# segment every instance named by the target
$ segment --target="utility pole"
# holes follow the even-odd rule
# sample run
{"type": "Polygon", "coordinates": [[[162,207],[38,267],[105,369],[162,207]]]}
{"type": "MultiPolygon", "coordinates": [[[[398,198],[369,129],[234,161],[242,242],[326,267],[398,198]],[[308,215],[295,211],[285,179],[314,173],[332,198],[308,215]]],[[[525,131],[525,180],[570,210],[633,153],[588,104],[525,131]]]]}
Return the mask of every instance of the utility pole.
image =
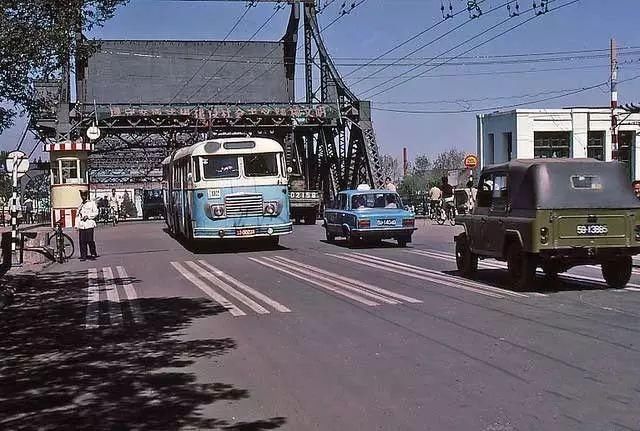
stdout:
{"type": "Polygon", "coordinates": [[[611,63],[611,73],[610,77],[611,85],[611,130],[612,152],[612,160],[618,160],[619,155],[618,146],[618,135],[617,131],[618,125],[618,120],[616,112],[618,105],[617,79],[618,71],[617,49],[615,40],[612,38],[610,43],[611,63]]]}

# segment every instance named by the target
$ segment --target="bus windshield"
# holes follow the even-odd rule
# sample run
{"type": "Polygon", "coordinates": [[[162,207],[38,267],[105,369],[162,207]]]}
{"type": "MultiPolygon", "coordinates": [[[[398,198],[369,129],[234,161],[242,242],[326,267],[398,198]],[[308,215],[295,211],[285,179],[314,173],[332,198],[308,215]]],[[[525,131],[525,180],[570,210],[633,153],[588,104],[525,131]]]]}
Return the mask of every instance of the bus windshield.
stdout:
{"type": "Polygon", "coordinates": [[[262,153],[258,154],[243,155],[244,171],[245,176],[250,177],[278,176],[278,167],[276,153],[262,153]]]}
{"type": "Polygon", "coordinates": [[[204,179],[235,178],[239,176],[238,157],[234,155],[228,156],[206,156],[202,157],[202,175],[204,179]]]}

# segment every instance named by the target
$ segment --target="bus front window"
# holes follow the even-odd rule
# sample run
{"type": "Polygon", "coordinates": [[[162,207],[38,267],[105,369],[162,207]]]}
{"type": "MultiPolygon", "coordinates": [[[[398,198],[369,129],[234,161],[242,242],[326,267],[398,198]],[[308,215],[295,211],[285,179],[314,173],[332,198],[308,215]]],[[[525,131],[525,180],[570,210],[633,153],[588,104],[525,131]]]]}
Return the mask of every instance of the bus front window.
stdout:
{"type": "Polygon", "coordinates": [[[264,153],[262,154],[252,154],[243,156],[245,176],[250,177],[255,177],[278,176],[278,167],[276,153],[264,153]]]}
{"type": "Polygon", "coordinates": [[[209,156],[205,157],[202,157],[202,175],[204,179],[235,178],[239,176],[238,160],[238,156],[209,156]]]}

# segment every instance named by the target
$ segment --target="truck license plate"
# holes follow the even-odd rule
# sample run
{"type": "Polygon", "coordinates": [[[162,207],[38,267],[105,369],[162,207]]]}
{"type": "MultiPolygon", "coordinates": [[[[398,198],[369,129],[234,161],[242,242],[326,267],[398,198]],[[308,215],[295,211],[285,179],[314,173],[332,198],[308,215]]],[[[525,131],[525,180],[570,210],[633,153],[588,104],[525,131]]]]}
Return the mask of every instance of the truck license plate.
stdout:
{"type": "Polygon", "coordinates": [[[597,224],[591,224],[589,225],[578,225],[576,229],[577,235],[604,235],[608,234],[608,229],[607,225],[597,224]]]}
{"type": "Polygon", "coordinates": [[[377,221],[377,225],[380,226],[396,226],[396,220],[394,219],[378,219],[377,221]]]}
{"type": "Polygon", "coordinates": [[[236,230],[236,235],[239,236],[248,236],[255,235],[256,231],[255,229],[240,229],[236,230]]]}

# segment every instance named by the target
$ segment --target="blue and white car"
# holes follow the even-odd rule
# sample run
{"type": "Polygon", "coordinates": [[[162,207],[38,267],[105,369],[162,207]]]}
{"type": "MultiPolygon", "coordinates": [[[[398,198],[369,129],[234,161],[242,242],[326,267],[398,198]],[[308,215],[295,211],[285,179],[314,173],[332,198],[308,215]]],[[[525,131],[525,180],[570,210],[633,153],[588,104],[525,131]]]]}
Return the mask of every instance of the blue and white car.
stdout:
{"type": "Polygon", "coordinates": [[[359,190],[348,190],[338,193],[330,208],[325,209],[324,222],[327,241],[332,242],[337,237],[344,237],[351,246],[361,241],[379,241],[385,239],[395,239],[402,248],[411,241],[412,235],[415,230],[415,214],[404,209],[399,195],[395,192],[384,190],[374,190],[359,186],[359,190]]]}

